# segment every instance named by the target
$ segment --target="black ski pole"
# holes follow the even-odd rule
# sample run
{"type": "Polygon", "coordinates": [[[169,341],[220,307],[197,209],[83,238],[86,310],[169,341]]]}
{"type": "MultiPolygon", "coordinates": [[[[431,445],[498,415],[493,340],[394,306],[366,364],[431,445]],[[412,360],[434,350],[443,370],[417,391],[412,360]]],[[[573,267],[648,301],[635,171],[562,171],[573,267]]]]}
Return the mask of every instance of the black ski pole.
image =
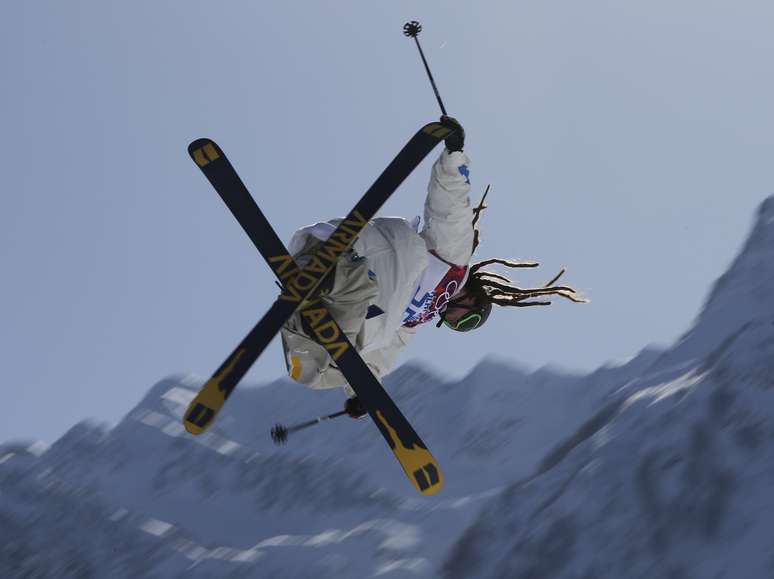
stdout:
{"type": "Polygon", "coordinates": [[[276,445],[284,444],[287,440],[289,434],[337,417],[347,414],[347,410],[342,410],[342,411],[328,415],[322,416],[312,420],[289,427],[279,424],[275,425],[271,430],[271,436],[276,445]]]}
{"type": "Polygon", "coordinates": [[[414,38],[415,41],[427,73],[443,115],[448,116],[446,111],[428,64],[418,39],[418,36],[422,29],[420,23],[416,21],[412,21],[405,24],[403,28],[404,34],[405,36],[414,38]]]}

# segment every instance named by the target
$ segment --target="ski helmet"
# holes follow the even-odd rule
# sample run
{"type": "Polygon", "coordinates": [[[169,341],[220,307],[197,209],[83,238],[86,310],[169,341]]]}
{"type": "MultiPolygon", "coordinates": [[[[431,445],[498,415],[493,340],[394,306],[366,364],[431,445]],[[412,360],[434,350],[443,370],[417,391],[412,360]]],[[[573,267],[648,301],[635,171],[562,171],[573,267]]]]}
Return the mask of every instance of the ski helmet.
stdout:
{"type": "Polygon", "coordinates": [[[466,306],[467,312],[455,322],[447,321],[444,314],[441,314],[442,323],[454,331],[463,332],[467,332],[478,328],[484,324],[490,315],[492,308],[492,302],[477,302],[470,306],[466,306]]]}

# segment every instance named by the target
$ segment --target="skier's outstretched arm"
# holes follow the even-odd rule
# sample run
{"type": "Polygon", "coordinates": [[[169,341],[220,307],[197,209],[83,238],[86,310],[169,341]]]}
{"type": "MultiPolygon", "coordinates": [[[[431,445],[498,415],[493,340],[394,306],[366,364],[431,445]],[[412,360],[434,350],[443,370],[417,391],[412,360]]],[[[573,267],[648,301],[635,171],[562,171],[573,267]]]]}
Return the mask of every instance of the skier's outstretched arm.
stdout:
{"type": "Polygon", "coordinates": [[[449,147],[462,149],[462,141],[457,143],[447,144],[432,169],[424,211],[425,224],[421,234],[425,239],[428,249],[433,251],[442,259],[454,265],[467,265],[472,254],[474,230],[472,226],[473,214],[469,198],[470,185],[469,176],[469,158],[460,150],[449,151],[449,147]]]}

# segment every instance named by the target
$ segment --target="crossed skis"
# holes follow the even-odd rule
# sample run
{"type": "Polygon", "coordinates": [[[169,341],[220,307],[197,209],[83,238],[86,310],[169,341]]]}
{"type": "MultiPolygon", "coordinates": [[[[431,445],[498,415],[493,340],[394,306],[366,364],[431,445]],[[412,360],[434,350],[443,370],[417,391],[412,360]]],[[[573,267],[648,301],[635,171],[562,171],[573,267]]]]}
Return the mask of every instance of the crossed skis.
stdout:
{"type": "Polygon", "coordinates": [[[298,309],[312,331],[312,338],[327,350],[363,404],[415,488],[424,495],[436,494],[443,486],[443,474],[436,460],[357,352],[323,304],[315,296],[315,291],[333,270],[339,256],[352,246],[362,229],[399,186],[421,162],[451,131],[439,123],[429,123],[417,131],[303,269],[299,268],[244,185],[224,153],[211,139],[199,139],[189,144],[189,154],[216,190],[282,284],[283,291],[267,312],[205,384],[189,406],[184,416],[185,429],[192,434],[200,434],[208,428],[238,383],[292,314],[298,309]]]}

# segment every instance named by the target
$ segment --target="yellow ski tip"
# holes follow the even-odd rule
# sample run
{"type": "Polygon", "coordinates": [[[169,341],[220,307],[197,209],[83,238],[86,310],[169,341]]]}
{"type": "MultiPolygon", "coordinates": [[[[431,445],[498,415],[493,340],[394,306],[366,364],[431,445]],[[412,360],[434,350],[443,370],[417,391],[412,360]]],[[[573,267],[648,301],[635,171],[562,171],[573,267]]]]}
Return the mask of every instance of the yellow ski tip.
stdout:
{"type": "Polygon", "coordinates": [[[188,407],[184,415],[183,423],[186,431],[194,435],[203,434],[212,423],[225,402],[225,397],[218,387],[219,381],[211,379],[203,387],[200,392],[193,400],[188,407]]]}
{"type": "Polygon", "coordinates": [[[213,409],[206,406],[199,401],[199,396],[189,406],[184,415],[183,424],[187,432],[194,435],[202,434],[207,428],[214,418],[215,412],[213,409]]]}
{"type": "Polygon", "coordinates": [[[443,488],[444,476],[439,464],[430,452],[425,448],[416,444],[408,447],[403,444],[395,429],[388,423],[381,412],[377,411],[375,415],[389,434],[392,450],[412,484],[420,493],[426,496],[434,495],[443,488]]]}

